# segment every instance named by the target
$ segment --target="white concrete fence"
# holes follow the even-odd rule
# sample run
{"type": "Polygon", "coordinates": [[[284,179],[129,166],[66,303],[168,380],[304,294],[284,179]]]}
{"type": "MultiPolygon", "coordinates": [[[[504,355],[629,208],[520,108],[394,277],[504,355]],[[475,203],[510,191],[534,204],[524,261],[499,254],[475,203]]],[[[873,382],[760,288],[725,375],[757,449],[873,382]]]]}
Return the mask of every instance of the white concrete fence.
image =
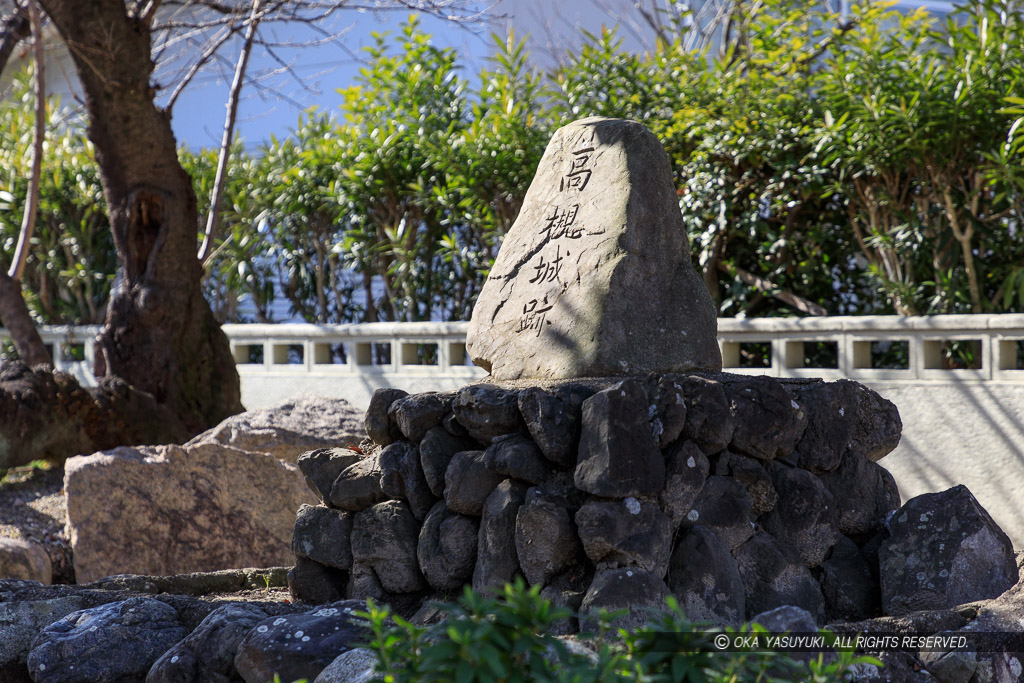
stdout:
{"type": "MultiPolygon", "coordinates": [[[[719,336],[726,371],[782,377],[849,378],[865,383],[897,405],[905,425],[900,447],[881,462],[895,475],[904,498],[965,483],[1015,542],[1017,549],[1024,548],[1024,314],[917,317],[885,316],[719,320],[719,336]]],[[[391,385],[411,392],[455,389],[486,374],[470,364],[465,352],[466,323],[435,323],[431,322],[320,326],[304,324],[256,325],[224,325],[241,378],[243,403],[249,408],[265,407],[295,394],[312,393],[342,397],[363,408],[376,388],[391,385]]],[[[51,346],[55,364],[89,384],[94,383],[90,370],[97,327],[49,327],[42,330],[44,342],[51,346]]]]}

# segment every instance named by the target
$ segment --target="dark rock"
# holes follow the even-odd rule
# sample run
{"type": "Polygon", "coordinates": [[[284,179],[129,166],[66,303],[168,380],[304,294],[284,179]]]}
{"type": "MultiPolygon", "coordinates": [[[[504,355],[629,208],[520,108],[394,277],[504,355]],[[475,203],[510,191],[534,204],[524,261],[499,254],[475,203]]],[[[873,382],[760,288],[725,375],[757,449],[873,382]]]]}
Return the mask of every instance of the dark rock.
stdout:
{"type": "Polygon", "coordinates": [[[370,598],[380,601],[389,599],[376,574],[371,567],[354,562],[348,586],[346,590],[347,596],[354,599],[364,600],[370,598]]]}
{"type": "Polygon", "coordinates": [[[519,393],[518,405],[529,432],[546,459],[561,467],[570,468],[575,466],[581,427],[581,410],[583,401],[594,393],[591,389],[576,385],[565,385],[551,392],[535,387],[525,389],[519,393]]]}
{"type": "Polygon", "coordinates": [[[371,399],[364,418],[364,425],[367,435],[377,444],[384,446],[401,437],[401,431],[389,416],[389,410],[392,404],[397,400],[408,396],[408,392],[399,389],[389,388],[380,388],[375,391],[371,399]]]}
{"type": "Polygon", "coordinates": [[[292,540],[292,550],[296,557],[309,559],[321,564],[340,569],[350,569],[352,562],[350,539],[352,524],[352,513],[323,507],[302,505],[297,514],[292,540]]]}
{"type": "Polygon", "coordinates": [[[517,515],[520,507],[525,499],[526,487],[510,480],[505,480],[496,487],[487,498],[483,506],[478,538],[477,559],[473,574],[472,584],[475,591],[482,592],[498,588],[511,581],[519,570],[519,564],[514,541],[517,515]]]}
{"type": "Polygon", "coordinates": [[[651,572],[638,568],[619,568],[600,571],[595,576],[583,600],[580,613],[581,621],[581,631],[587,633],[597,633],[596,615],[602,609],[609,611],[627,610],[625,614],[612,622],[614,627],[633,631],[648,623],[651,619],[653,611],[666,609],[666,600],[670,593],[663,580],[651,572]]]}
{"type": "Polygon", "coordinates": [[[363,456],[350,448],[325,448],[305,452],[298,457],[296,463],[302,473],[308,487],[325,503],[329,502],[333,484],[339,474],[348,467],[360,461],[363,456]]]}
{"type": "Polygon", "coordinates": [[[267,618],[267,613],[255,605],[238,603],[221,606],[210,613],[191,634],[168,650],[154,663],[145,679],[147,683],[231,683],[239,679],[233,663],[239,646],[247,634],[261,621],[267,618]]]}
{"type": "MultiPolygon", "coordinates": [[[[918,655],[919,660],[927,671],[942,683],[968,683],[975,674],[978,664],[978,657],[976,653],[968,651],[951,650],[947,651],[921,650],[918,655]]],[[[947,632],[935,635],[944,636],[955,636],[955,633],[947,632]]],[[[1012,680],[1012,678],[1000,678],[996,680],[1012,680]]]]}
{"type": "Polygon", "coordinates": [[[656,504],[634,498],[627,498],[621,501],[593,500],[585,504],[576,512],[575,520],[585,553],[597,564],[599,569],[612,567],[635,566],[648,570],[660,578],[667,573],[673,530],[669,519],[656,504]]]}
{"type": "Polygon", "coordinates": [[[556,579],[541,591],[540,596],[550,602],[553,607],[569,609],[573,615],[553,623],[547,632],[548,635],[558,636],[565,635],[571,635],[579,632],[579,622],[577,617],[585,594],[583,591],[568,589],[559,585],[560,581],[556,579]]]}
{"type": "Polygon", "coordinates": [[[880,652],[870,652],[864,653],[878,659],[881,663],[881,667],[868,663],[859,664],[851,667],[851,679],[858,681],[870,681],[874,683],[935,683],[936,679],[928,672],[924,670],[922,664],[912,655],[904,651],[896,650],[888,650],[880,652]]]}
{"type": "Polygon", "coordinates": [[[535,443],[525,435],[516,433],[495,438],[485,452],[485,465],[498,474],[538,485],[548,478],[550,471],[550,466],[535,443]]]}
{"type": "Polygon", "coordinates": [[[757,533],[733,552],[745,589],[745,600],[748,617],[785,605],[793,605],[808,610],[818,623],[825,623],[824,599],[816,580],[795,554],[790,554],[777,544],[769,534],[757,533]]]}
{"type": "Polygon", "coordinates": [[[527,491],[524,503],[518,510],[514,537],[517,556],[524,576],[531,585],[545,585],[555,576],[577,561],[581,554],[580,544],[568,510],[549,499],[536,487],[532,487],[527,491]]]}
{"type": "Polygon", "coordinates": [[[336,601],[345,597],[350,574],[346,571],[326,566],[305,558],[300,557],[295,560],[297,564],[289,571],[287,576],[289,591],[294,601],[312,604],[319,604],[336,601]]]}
{"type": "MultiPolygon", "coordinates": [[[[443,419],[442,424],[443,428],[450,434],[457,437],[465,437],[470,438],[466,429],[461,423],[459,423],[454,414],[449,414],[443,419]]],[[[476,443],[474,439],[474,447],[476,447],[476,443]]],[[[468,448],[463,450],[468,450],[468,448]]]]}
{"type": "Polygon", "coordinates": [[[798,465],[816,474],[836,469],[850,444],[857,418],[857,384],[849,381],[832,382],[817,382],[792,386],[791,389],[808,415],[807,426],[795,449],[799,452],[798,465]]]}
{"type": "Polygon", "coordinates": [[[698,445],[707,454],[714,454],[726,448],[732,439],[735,428],[735,420],[729,400],[724,387],[720,382],[695,376],[687,376],[676,378],[683,388],[687,402],[687,417],[682,436],[698,445]]]}
{"type": "Polygon", "coordinates": [[[807,417],[803,409],[790,392],[776,379],[764,375],[736,381],[726,385],[726,390],[735,419],[736,426],[730,443],[733,450],[759,459],[770,460],[793,452],[806,427],[807,417]]]}
{"type": "Polygon", "coordinates": [[[690,620],[696,622],[706,622],[721,626],[739,626],[746,618],[744,588],[735,560],[730,552],[729,546],[707,527],[696,525],[686,530],[680,538],[671,556],[667,578],[667,585],[679,602],[680,607],[690,620]]]}
{"type": "Polygon", "coordinates": [[[677,441],[685,426],[687,412],[685,396],[682,386],[669,376],[661,376],[653,375],[648,378],[646,388],[650,403],[648,416],[652,431],[652,435],[656,440],[658,448],[662,449],[677,441]]]}
{"type": "Polygon", "coordinates": [[[752,504],[752,515],[758,517],[774,509],[778,500],[778,494],[773,483],[772,478],[761,464],[755,459],[725,451],[718,456],[715,465],[714,475],[730,476],[742,484],[750,496],[752,504]]]}
{"type": "Polygon", "coordinates": [[[966,487],[960,485],[939,493],[926,494],[913,498],[893,515],[888,524],[891,536],[882,545],[880,551],[880,573],[883,609],[889,615],[927,609],[942,609],[973,601],[997,597],[1017,583],[1018,573],[1011,542],[966,487]]]}
{"type": "MultiPolygon", "coordinates": [[[[30,683],[26,660],[33,640],[43,628],[67,615],[95,604],[83,596],[69,595],[20,599],[16,592],[5,590],[13,586],[38,585],[34,582],[5,579],[0,579],[0,681],[15,683],[30,683]]],[[[114,600],[101,600],[100,603],[114,600]]]]}
{"type": "Polygon", "coordinates": [[[420,462],[424,475],[431,492],[435,497],[443,497],[445,482],[445,473],[452,457],[457,452],[476,449],[476,442],[467,436],[454,436],[447,430],[441,427],[436,427],[429,430],[419,444],[420,462]]]}
{"type": "Polygon", "coordinates": [[[782,546],[788,547],[797,553],[808,567],[818,566],[823,560],[838,536],[835,507],[832,496],[824,486],[819,478],[807,471],[782,465],[774,465],[772,469],[772,479],[779,496],[778,504],[760,520],[765,530],[772,534],[782,546]]]}
{"type": "Polygon", "coordinates": [[[718,476],[709,476],[683,523],[687,525],[699,524],[707,527],[713,531],[734,550],[753,535],[754,529],[751,499],[743,485],[734,479],[718,476]]]}
{"type": "Polygon", "coordinates": [[[820,582],[825,602],[825,610],[828,621],[857,621],[873,617],[880,612],[880,594],[878,585],[873,578],[867,562],[854,542],[848,538],[840,535],[825,560],[821,565],[822,571],[820,582]]]}
{"type": "Polygon", "coordinates": [[[425,578],[432,588],[441,591],[452,591],[460,588],[471,580],[476,560],[479,523],[477,519],[457,514],[446,507],[443,501],[439,501],[428,514],[420,531],[417,552],[419,564],[425,578]]]}
{"type": "Polygon", "coordinates": [[[953,610],[928,610],[899,616],[884,616],[866,620],[851,622],[830,623],[828,627],[833,633],[849,635],[861,634],[868,635],[885,635],[932,634],[942,631],[949,631],[961,629],[970,623],[968,618],[953,610]]]}
{"type": "Polygon", "coordinates": [[[305,613],[291,614],[264,620],[251,630],[239,646],[235,661],[235,667],[246,683],[266,683],[279,676],[281,681],[293,681],[304,678],[310,682],[339,655],[355,647],[370,635],[365,621],[354,616],[354,612],[365,611],[366,603],[358,600],[347,600],[323,606],[305,613]]]}
{"type": "Polygon", "coordinates": [[[379,454],[373,456],[369,456],[346,468],[338,475],[331,489],[330,502],[332,506],[354,512],[358,512],[386,499],[380,485],[381,471],[379,460],[379,454]]]}
{"type": "Polygon", "coordinates": [[[154,662],[166,651],[187,634],[175,609],[166,603],[151,598],[137,597],[71,613],[46,627],[35,639],[28,657],[28,668],[34,681],[47,683],[64,682],[92,683],[98,681],[124,682],[143,680],[154,662]]]}
{"type": "Polygon", "coordinates": [[[616,498],[658,494],[665,484],[665,462],[652,436],[648,419],[648,399],[642,383],[634,379],[629,379],[597,393],[583,403],[581,438],[574,478],[577,488],[597,496],[616,498]]]}
{"type": "Polygon", "coordinates": [[[892,511],[899,507],[899,490],[891,474],[881,466],[848,449],[844,455],[839,468],[819,475],[826,488],[832,493],[837,512],[837,520],[840,531],[848,536],[871,534],[882,528],[886,516],[892,511]]]}
{"type": "Polygon", "coordinates": [[[556,471],[539,486],[544,497],[560,506],[564,507],[573,514],[578,510],[589,496],[575,487],[573,473],[560,471],[556,471]]]}
{"type": "Polygon", "coordinates": [[[404,437],[410,441],[417,442],[421,441],[429,429],[439,426],[446,415],[450,413],[454,395],[449,393],[428,392],[407,396],[396,400],[389,408],[389,417],[398,427],[404,437]]]}
{"type": "Polygon", "coordinates": [[[466,430],[471,437],[484,444],[489,444],[494,437],[520,430],[524,425],[518,406],[518,392],[501,389],[493,385],[483,384],[475,384],[461,389],[456,396],[452,408],[455,418],[466,430]]]}
{"type": "Polygon", "coordinates": [[[707,457],[697,445],[689,441],[677,441],[668,449],[665,459],[666,475],[664,488],[659,495],[659,501],[662,507],[669,516],[673,529],[677,528],[691,509],[706,481],[710,465],[707,457]]]}
{"type": "Polygon", "coordinates": [[[417,520],[422,520],[437,500],[429,487],[422,468],[419,451],[416,444],[405,441],[396,441],[383,449],[379,457],[381,476],[380,484],[382,492],[389,498],[402,500],[408,503],[410,509],[417,520]]]}
{"type": "Polygon", "coordinates": [[[753,616],[749,621],[759,624],[772,633],[815,633],[819,630],[813,616],[802,608],[790,605],[784,605],[753,616]]]}
{"type": "Polygon", "coordinates": [[[351,543],[354,562],[372,570],[384,590],[391,593],[411,593],[423,589],[425,584],[417,563],[417,549],[419,533],[419,526],[408,507],[400,501],[385,501],[354,515],[351,543]]]}
{"type": "Polygon", "coordinates": [[[849,444],[849,450],[875,463],[898,446],[902,430],[902,422],[895,405],[872,390],[849,380],[838,380],[837,384],[846,383],[855,384],[856,402],[856,417],[849,444]]]}
{"type": "Polygon", "coordinates": [[[461,514],[479,516],[485,500],[494,488],[505,478],[486,467],[484,451],[464,451],[453,455],[445,474],[444,500],[450,509],[461,514]]]}

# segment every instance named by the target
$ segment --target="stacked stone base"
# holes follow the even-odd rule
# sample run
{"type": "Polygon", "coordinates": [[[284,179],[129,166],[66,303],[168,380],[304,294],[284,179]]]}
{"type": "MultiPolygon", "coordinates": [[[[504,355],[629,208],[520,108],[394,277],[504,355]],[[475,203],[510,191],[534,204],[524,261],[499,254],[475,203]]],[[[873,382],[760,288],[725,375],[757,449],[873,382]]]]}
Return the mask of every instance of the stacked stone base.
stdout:
{"type": "Polygon", "coordinates": [[[370,441],[359,451],[337,448],[303,454],[298,464],[323,504],[300,509],[292,545],[298,561],[289,581],[295,598],[311,602],[371,597],[401,604],[429,593],[451,594],[468,584],[483,592],[521,576],[553,600],[587,614],[601,608],[631,610],[636,621],[674,594],[690,619],[732,625],[783,604],[803,607],[819,622],[868,618],[881,613],[878,560],[886,516],[900,505],[895,481],[876,461],[897,446],[902,425],[895,406],[854,381],[790,381],[716,373],[704,375],[671,374],[521,387],[475,384],[456,392],[409,395],[394,389],[377,391],[365,416],[370,441]]]}

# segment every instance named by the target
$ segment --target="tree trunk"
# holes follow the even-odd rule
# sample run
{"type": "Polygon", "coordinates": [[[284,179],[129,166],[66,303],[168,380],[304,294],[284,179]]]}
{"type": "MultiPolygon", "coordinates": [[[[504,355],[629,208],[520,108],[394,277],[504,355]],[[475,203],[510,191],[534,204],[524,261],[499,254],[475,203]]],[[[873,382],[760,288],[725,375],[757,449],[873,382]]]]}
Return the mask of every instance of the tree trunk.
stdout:
{"type": "Polygon", "coordinates": [[[88,134],[94,145],[120,266],[119,281],[111,297],[104,328],[97,341],[97,377],[124,380],[133,391],[145,393],[178,418],[173,431],[181,441],[240,411],[239,381],[227,341],[200,290],[201,268],[197,259],[198,211],[190,179],[179,163],[169,115],[156,106],[150,79],[153,68],[150,27],[144,20],[128,16],[124,0],[40,0],[71,53],[83,88],[90,122],[88,134]]]}

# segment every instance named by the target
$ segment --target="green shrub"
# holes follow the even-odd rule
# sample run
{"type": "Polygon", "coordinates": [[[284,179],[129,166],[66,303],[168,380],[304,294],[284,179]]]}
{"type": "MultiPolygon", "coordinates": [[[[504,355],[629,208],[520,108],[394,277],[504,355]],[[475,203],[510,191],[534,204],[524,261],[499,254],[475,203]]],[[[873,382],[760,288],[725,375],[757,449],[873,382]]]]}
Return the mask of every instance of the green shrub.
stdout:
{"type": "MultiPolygon", "coordinates": [[[[711,640],[715,630],[687,621],[673,597],[668,600],[666,610],[655,616],[647,626],[631,633],[613,628],[618,613],[600,613],[598,633],[580,637],[591,641],[593,653],[588,655],[547,633],[554,624],[573,615],[568,609],[553,607],[536,586],[527,588],[521,578],[494,596],[481,596],[467,587],[459,602],[439,605],[446,617],[430,626],[417,626],[368,601],[368,611],[362,615],[370,621],[373,637],[367,645],[378,655],[380,679],[392,683],[448,681],[459,683],[505,683],[520,682],[596,683],[638,681],[684,683],[713,683],[778,680],[839,681],[854,663],[881,664],[876,659],[840,652],[835,660],[827,663],[822,656],[807,663],[783,653],[718,651],[711,640]]],[[[728,634],[764,632],[758,625],[747,625],[738,631],[727,629],[728,634]]]]}

